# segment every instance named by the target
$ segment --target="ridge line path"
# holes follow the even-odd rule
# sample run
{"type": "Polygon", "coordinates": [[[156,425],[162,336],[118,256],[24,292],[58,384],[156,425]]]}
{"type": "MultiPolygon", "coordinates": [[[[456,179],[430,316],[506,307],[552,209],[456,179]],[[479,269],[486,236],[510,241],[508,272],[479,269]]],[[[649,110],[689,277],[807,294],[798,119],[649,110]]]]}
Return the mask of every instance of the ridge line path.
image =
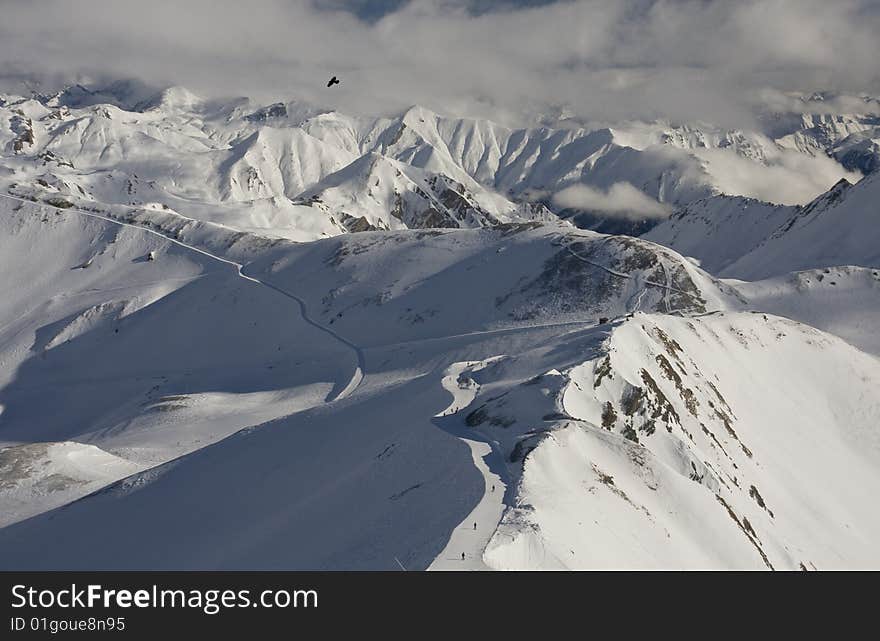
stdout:
{"type": "Polygon", "coordinates": [[[426,570],[493,570],[483,562],[483,554],[498,526],[505,511],[505,498],[508,489],[510,476],[507,466],[496,445],[490,442],[482,435],[463,426],[460,418],[453,415],[471,403],[478,391],[478,386],[461,387],[458,383],[459,375],[468,368],[481,361],[467,361],[454,364],[447,369],[441,385],[454,397],[449,406],[434,417],[435,424],[461,440],[470,448],[474,465],[483,477],[485,485],[482,498],[464,520],[454,528],[446,545],[426,570]]]}
{"type": "Polygon", "coordinates": [[[74,207],[58,207],[45,202],[26,199],[0,193],[0,197],[30,205],[43,206],[62,211],[72,211],[81,215],[105,221],[120,226],[133,228],[159,237],[169,242],[235,268],[237,276],[272,290],[298,303],[301,316],[306,323],[325,333],[354,351],[357,360],[355,370],[345,387],[333,396],[325,399],[326,404],[347,397],[357,389],[364,378],[365,364],[365,358],[363,349],[331,329],[313,320],[309,315],[305,301],[298,296],[279,287],[244,273],[242,264],[216,255],[197,247],[185,243],[143,226],[122,221],[74,207]]]}

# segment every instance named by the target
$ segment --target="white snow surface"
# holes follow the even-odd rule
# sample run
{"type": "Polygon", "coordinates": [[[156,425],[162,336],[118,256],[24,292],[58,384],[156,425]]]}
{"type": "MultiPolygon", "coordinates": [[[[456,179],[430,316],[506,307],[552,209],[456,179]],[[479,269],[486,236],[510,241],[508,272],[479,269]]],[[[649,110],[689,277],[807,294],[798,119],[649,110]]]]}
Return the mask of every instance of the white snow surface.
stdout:
{"type": "Polygon", "coordinates": [[[484,556],[492,568],[710,568],[773,569],[877,567],[874,545],[880,525],[872,498],[880,482],[879,361],[836,338],[794,322],[762,314],[722,313],[690,319],[638,314],[616,329],[600,356],[572,369],[560,403],[573,419],[540,442],[525,462],[516,508],[509,510],[484,556]]]}
{"type": "Polygon", "coordinates": [[[749,306],[805,323],[840,337],[865,352],[880,357],[880,268],[841,266],[796,272],[782,276],[756,282],[728,281],[748,302],[749,306]]]}
{"type": "Polygon", "coordinates": [[[806,206],[800,207],[778,206],[748,199],[720,196],[693,203],[645,234],[644,238],[660,243],[699,260],[704,268],[716,275],[746,280],[757,280],[810,269],[849,265],[880,268],[880,239],[877,232],[880,219],[880,173],[874,172],[853,186],[844,180],[806,206]]]}
{"type": "Polygon", "coordinates": [[[512,129],[487,120],[446,117],[418,106],[388,117],[354,117],[298,101],[261,106],[245,98],[205,100],[180,87],[171,87],[152,99],[132,104],[99,102],[113,92],[84,93],[75,87],[56,95],[0,95],[0,172],[21,186],[51,188],[99,203],[150,207],[269,236],[306,241],[350,231],[435,227],[473,227],[489,221],[509,222],[553,217],[546,207],[554,193],[579,182],[604,192],[622,182],[661,202],[679,206],[720,193],[769,198],[778,202],[805,203],[845,177],[853,181],[878,162],[876,117],[860,115],[829,117],[795,114],[759,127],[766,131],[727,130],[708,123],[628,122],[581,127],[512,129]]]}
{"type": "Polygon", "coordinates": [[[207,101],[177,87],[135,107],[71,101],[69,96],[0,99],[0,569],[353,569],[462,570],[628,568],[816,569],[880,567],[877,494],[880,489],[880,267],[876,172],[854,185],[838,183],[806,205],[778,205],[718,193],[743,176],[719,175],[719,152],[764,168],[793,153],[826,164],[829,154],[854,171],[873,162],[877,123],[863,116],[777,118],[760,133],[724,131],[707,124],[627,123],[591,128],[509,130],[487,121],[449,119],[417,107],[391,118],[353,118],[300,103],[259,106],[245,100],[207,101]],[[623,181],[680,210],[641,239],[578,230],[547,211],[548,195],[577,181],[605,189],[623,181]]]}

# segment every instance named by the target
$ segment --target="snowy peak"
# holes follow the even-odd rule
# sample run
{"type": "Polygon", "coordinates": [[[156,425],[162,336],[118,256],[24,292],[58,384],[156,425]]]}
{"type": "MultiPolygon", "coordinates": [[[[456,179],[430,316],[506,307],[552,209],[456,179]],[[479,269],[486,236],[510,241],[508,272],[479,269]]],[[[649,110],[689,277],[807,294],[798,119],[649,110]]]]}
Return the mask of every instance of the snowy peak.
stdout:
{"type": "Polygon", "coordinates": [[[806,206],[781,206],[750,199],[726,196],[718,196],[693,203],[679,210],[667,220],[645,234],[644,238],[666,245],[695,258],[711,273],[733,278],[758,279],[810,268],[843,265],[880,266],[880,255],[876,248],[880,178],[875,172],[854,185],[843,179],[806,206]]]}
{"type": "Polygon", "coordinates": [[[279,102],[257,108],[244,116],[244,120],[257,125],[265,125],[281,127],[304,127],[310,119],[314,119],[322,116],[333,118],[337,115],[325,109],[298,101],[285,102],[279,102]]]}
{"type": "Polygon", "coordinates": [[[687,319],[639,314],[617,327],[591,360],[556,374],[557,426],[551,433],[532,433],[522,440],[525,457],[516,508],[509,510],[484,556],[492,568],[690,568],[813,569],[874,565],[871,540],[845,531],[815,510],[819,503],[840,514],[859,515],[861,532],[877,530],[880,522],[864,510],[872,490],[880,481],[873,428],[880,406],[865,407],[861,400],[880,381],[877,361],[837,339],[791,321],[760,314],[720,314],[687,319]],[[851,387],[841,381],[852,367],[861,379],[851,387]],[[818,469],[823,490],[813,491],[818,469]],[[849,493],[855,478],[860,490],[849,493]]]}
{"type": "Polygon", "coordinates": [[[276,197],[296,198],[304,190],[330,173],[340,169],[353,160],[352,156],[313,137],[298,128],[267,128],[257,130],[231,147],[228,152],[217,154],[217,173],[220,183],[220,195],[223,200],[242,201],[276,197]]]}
{"type": "MultiPolygon", "coordinates": [[[[133,83],[119,83],[100,89],[73,86],[53,96],[6,97],[0,109],[0,139],[9,168],[18,174],[19,182],[33,182],[40,174],[35,164],[48,150],[63,168],[64,180],[78,185],[97,200],[109,199],[116,204],[139,204],[127,191],[128,182],[144,181],[156,185],[149,198],[190,217],[239,226],[251,232],[263,228],[267,235],[314,239],[349,229],[390,228],[436,220],[442,225],[473,225],[550,216],[556,192],[581,183],[605,193],[622,182],[663,203],[682,206],[722,192],[748,195],[769,189],[755,187],[750,176],[766,166],[783,173],[800,164],[839,176],[852,174],[826,158],[830,154],[851,168],[866,171],[875,166],[877,142],[871,117],[822,117],[800,114],[798,120],[776,125],[774,133],[725,129],[706,123],[634,122],[559,128],[539,127],[512,129],[487,120],[446,117],[417,105],[392,118],[353,117],[297,100],[258,106],[246,99],[204,100],[180,86],[159,91],[133,83]],[[389,195],[376,200],[365,183],[358,194],[349,185],[344,210],[331,211],[293,205],[325,189],[324,180],[355,161],[377,153],[392,162],[429,197],[401,204],[407,211],[401,218],[391,215],[398,203],[389,195]],[[435,195],[426,181],[433,175],[446,183],[435,195]],[[794,134],[810,140],[809,144],[787,141],[794,134]],[[440,206],[435,203],[460,198],[467,202],[440,206]],[[341,221],[351,218],[359,222],[354,227],[341,221]],[[813,130],[821,124],[825,135],[813,130]]],[[[600,216],[594,220],[582,216],[574,222],[611,231],[619,229],[600,216]]],[[[786,202],[801,202],[801,192],[786,195],[786,202]]]]}
{"type": "Polygon", "coordinates": [[[854,185],[844,178],[839,181],[827,192],[819,196],[809,204],[803,207],[797,208],[796,212],[778,229],[770,236],[773,238],[779,238],[783,236],[794,227],[806,224],[814,217],[820,215],[832,208],[846,196],[846,192],[854,185]]]}
{"type": "Polygon", "coordinates": [[[794,212],[787,222],[762,244],[743,256],[724,270],[722,275],[755,279],[811,268],[851,265],[866,267],[880,267],[880,252],[876,240],[877,225],[880,216],[880,174],[873,173],[855,185],[843,182],[809,205],[794,212]]]}
{"type": "Polygon", "coordinates": [[[297,202],[317,207],[328,212],[335,212],[349,231],[363,231],[375,229],[482,227],[517,218],[513,204],[497,207],[498,202],[477,185],[473,184],[479,195],[474,195],[463,185],[446,176],[417,169],[376,153],[363,156],[337,172],[328,176],[299,196],[297,202]]]}
{"type": "Polygon", "coordinates": [[[754,199],[730,196],[717,196],[693,202],[679,209],[666,220],[644,234],[643,238],[671,247],[685,255],[696,259],[702,267],[712,273],[719,273],[746,253],[757,247],[796,215],[799,208],[768,203],[754,199]]]}

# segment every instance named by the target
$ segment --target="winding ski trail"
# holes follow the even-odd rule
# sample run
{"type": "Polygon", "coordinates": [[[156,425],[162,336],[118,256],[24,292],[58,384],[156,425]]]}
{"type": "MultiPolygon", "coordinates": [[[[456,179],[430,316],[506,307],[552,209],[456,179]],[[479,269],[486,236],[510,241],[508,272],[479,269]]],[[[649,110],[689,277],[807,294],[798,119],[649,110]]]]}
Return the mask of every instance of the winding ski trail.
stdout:
{"type": "Polygon", "coordinates": [[[434,417],[435,424],[464,442],[470,449],[474,465],[484,478],[484,490],[481,499],[468,515],[453,531],[447,544],[427,569],[432,570],[492,570],[483,562],[483,553],[495,532],[505,510],[505,500],[510,484],[510,476],[507,466],[496,445],[477,432],[464,426],[455,413],[469,405],[476,395],[478,387],[458,385],[459,375],[476,362],[458,362],[447,368],[441,384],[454,397],[449,406],[434,417]]]}

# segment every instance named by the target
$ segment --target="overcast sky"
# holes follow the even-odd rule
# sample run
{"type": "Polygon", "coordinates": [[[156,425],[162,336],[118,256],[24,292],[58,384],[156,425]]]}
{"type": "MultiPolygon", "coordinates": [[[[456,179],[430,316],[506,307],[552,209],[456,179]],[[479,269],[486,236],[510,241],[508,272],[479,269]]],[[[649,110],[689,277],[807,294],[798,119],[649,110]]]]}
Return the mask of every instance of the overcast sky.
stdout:
{"type": "Polygon", "coordinates": [[[666,117],[678,120],[700,118],[730,125],[748,125],[756,100],[779,99],[780,91],[825,89],[880,94],[880,0],[574,0],[570,1],[516,0],[147,0],[0,0],[0,76],[7,90],[20,74],[39,76],[44,87],[60,81],[131,77],[158,85],[181,84],[205,95],[250,95],[266,102],[300,97],[354,113],[385,113],[418,103],[448,114],[480,116],[518,125],[563,106],[579,117],[591,120],[666,117]],[[323,86],[333,73],[343,80],[330,91],[323,86]]]}

